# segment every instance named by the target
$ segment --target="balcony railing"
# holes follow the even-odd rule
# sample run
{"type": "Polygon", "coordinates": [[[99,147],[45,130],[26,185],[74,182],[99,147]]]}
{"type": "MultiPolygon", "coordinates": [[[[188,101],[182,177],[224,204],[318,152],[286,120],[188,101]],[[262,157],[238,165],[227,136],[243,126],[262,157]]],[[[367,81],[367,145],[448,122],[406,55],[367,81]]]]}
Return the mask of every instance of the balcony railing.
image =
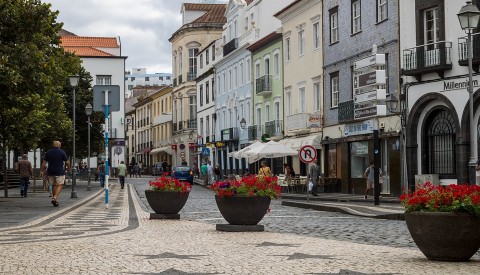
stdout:
{"type": "Polygon", "coordinates": [[[237,49],[238,45],[238,40],[239,39],[235,38],[233,39],[223,46],[223,56],[225,56],[227,55],[236,49],[237,49]]]}
{"type": "Polygon", "coordinates": [[[221,140],[224,141],[233,140],[237,140],[239,136],[239,132],[238,127],[231,127],[233,128],[229,128],[221,130],[221,140]]]}
{"type": "Polygon", "coordinates": [[[354,119],[354,100],[348,100],[350,101],[341,102],[339,103],[338,108],[338,122],[340,123],[353,121],[354,119]]]}
{"type": "Polygon", "coordinates": [[[285,128],[287,130],[306,129],[307,128],[308,114],[306,113],[299,113],[291,115],[290,115],[286,117],[286,121],[285,128]]]}
{"type": "Polygon", "coordinates": [[[195,118],[193,119],[188,119],[187,122],[187,128],[190,129],[196,129],[197,127],[197,119],[195,118]]]}
{"type": "MultiPolygon", "coordinates": [[[[472,55],[473,53],[472,60],[472,65],[475,65],[474,69],[478,72],[478,65],[480,65],[480,33],[474,33],[476,34],[472,34],[472,55]]],[[[459,65],[464,66],[468,66],[468,50],[467,37],[462,37],[458,39],[458,42],[459,65]]]]}
{"type": "Polygon", "coordinates": [[[248,139],[251,141],[255,140],[260,139],[263,134],[262,127],[262,125],[256,125],[252,126],[249,126],[248,129],[248,139]]]}
{"type": "Polygon", "coordinates": [[[272,120],[274,121],[269,121],[265,123],[265,133],[271,137],[275,136],[279,136],[282,135],[283,128],[282,127],[283,121],[281,120],[272,120]]]}
{"type": "Polygon", "coordinates": [[[437,72],[441,78],[443,76],[443,72],[452,68],[452,58],[451,54],[452,42],[437,42],[419,46],[412,48],[403,50],[403,75],[416,76],[418,77],[425,73],[437,72]]]}
{"type": "Polygon", "coordinates": [[[187,81],[195,81],[195,80],[197,76],[196,72],[194,73],[195,72],[190,72],[188,73],[187,74],[187,81]]]}
{"type": "Polygon", "coordinates": [[[272,76],[270,75],[265,75],[261,77],[256,79],[256,94],[259,95],[270,95],[272,91],[272,76]]]}

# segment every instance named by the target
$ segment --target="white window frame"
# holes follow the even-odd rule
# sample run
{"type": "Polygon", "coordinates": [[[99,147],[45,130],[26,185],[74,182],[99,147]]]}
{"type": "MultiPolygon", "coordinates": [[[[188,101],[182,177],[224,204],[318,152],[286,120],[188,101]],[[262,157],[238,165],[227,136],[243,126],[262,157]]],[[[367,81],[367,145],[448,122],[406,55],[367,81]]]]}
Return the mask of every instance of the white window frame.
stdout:
{"type": "Polygon", "coordinates": [[[331,74],[330,84],[331,100],[331,107],[334,108],[338,107],[339,101],[339,74],[337,73],[333,74],[331,74]]]}
{"type": "Polygon", "coordinates": [[[334,11],[336,12],[331,13],[329,17],[330,17],[330,45],[339,41],[338,24],[338,11],[334,11]]]}
{"type": "Polygon", "coordinates": [[[270,116],[270,104],[266,104],[265,107],[265,122],[267,122],[271,121],[270,116]]]}
{"type": "Polygon", "coordinates": [[[318,49],[320,46],[320,27],[319,22],[314,22],[312,28],[313,26],[313,47],[314,49],[318,49]]]}
{"type": "Polygon", "coordinates": [[[298,113],[305,113],[307,112],[306,107],[306,89],[305,85],[303,85],[298,87],[298,94],[299,98],[298,103],[298,113]]]}
{"type": "Polygon", "coordinates": [[[199,65],[200,69],[203,69],[203,54],[204,53],[200,54],[199,59],[199,65]]]}
{"type": "Polygon", "coordinates": [[[279,62],[280,62],[279,58],[279,54],[278,52],[274,52],[273,63],[274,71],[273,69],[274,73],[274,76],[275,78],[279,78],[280,66],[279,62]]]}
{"type": "Polygon", "coordinates": [[[256,124],[254,125],[263,125],[262,120],[262,109],[263,108],[259,107],[255,110],[257,111],[256,116],[256,124]]]}
{"type": "Polygon", "coordinates": [[[291,115],[292,114],[291,101],[291,92],[289,91],[287,92],[286,93],[285,108],[286,108],[285,112],[287,116],[291,115]]]}
{"type": "Polygon", "coordinates": [[[205,104],[209,104],[210,100],[210,94],[209,96],[210,90],[209,92],[210,88],[210,84],[209,81],[206,81],[205,84],[205,104]]]}
{"type": "Polygon", "coordinates": [[[246,81],[247,83],[251,81],[251,75],[250,77],[251,73],[250,71],[251,69],[251,60],[249,59],[247,59],[246,64],[247,64],[246,69],[246,75],[247,81],[246,81]]]}
{"type": "Polygon", "coordinates": [[[96,84],[99,85],[111,85],[111,75],[97,75],[96,78],[96,84]]]}
{"type": "Polygon", "coordinates": [[[351,5],[351,10],[352,34],[355,34],[361,31],[361,5],[360,0],[355,0],[357,1],[353,1],[351,5]]]}
{"type": "Polygon", "coordinates": [[[298,52],[299,56],[303,56],[305,53],[305,33],[304,29],[303,29],[298,32],[298,52]]]}
{"type": "Polygon", "coordinates": [[[285,38],[285,62],[289,62],[291,58],[291,45],[290,41],[291,43],[290,37],[286,37],[288,38],[285,38]]]}
{"type": "Polygon", "coordinates": [[[242,61],[240,64],[240,84],[242,87],[245,81],[244,76],[245,76],[244,69],[244,65],[242,61]]]}
{"type": "Polygon", "coordinates": [[[320,101],[321,103],[320,86],[320,82],[314,82],[313,85],[314,106],[314,112],[320,112],[321,110],[321,106],[320,101]]]}
{"type": "Polygon", "coordinates": [[[437,6],[425,10],[424,13],[424,17],[423,15],[424,20],[423,25],[424,23],[424,43],[426,44],[435,43],[439,41],[439,32],[440,28],[439,23],[440,23],[439,12],[439,7],[437,6]],[[427,30],[427,25],[428,27],[427,20],[427,13],[430,13],[428,12],[433,12],[433,29],[429,30],[427,30]],[[427,37],[427,32],[433,32],[433,40],[428,40],[427,37]]]}
{"type": "Polygon", "coordinates": [[[377,22],[380,22],[385,20],[388,19],[388,0],[377,0],[377,22]]]}
{"type": "Polygon", "coordinates": [[[204,106],[203,105],[203,84],[200,84],[199,87],[199,97],[200,97],[199,99],[200,107],[204,106]]]}

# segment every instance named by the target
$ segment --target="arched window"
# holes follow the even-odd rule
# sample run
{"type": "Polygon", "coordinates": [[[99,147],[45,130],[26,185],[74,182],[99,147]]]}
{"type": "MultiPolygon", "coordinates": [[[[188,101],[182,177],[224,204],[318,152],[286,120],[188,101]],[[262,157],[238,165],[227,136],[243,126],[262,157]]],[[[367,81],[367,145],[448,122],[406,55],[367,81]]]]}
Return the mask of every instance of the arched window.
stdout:
{"type": "Polygon", "coordinates": [[[449,111],[445,110],[438,110],[431,113],[426,122],[425,141],[427,161],[426,166],[427,174],[452,175],[456,173],[455,164],[455,136],[456,130],[454,120],[449,111]]]}

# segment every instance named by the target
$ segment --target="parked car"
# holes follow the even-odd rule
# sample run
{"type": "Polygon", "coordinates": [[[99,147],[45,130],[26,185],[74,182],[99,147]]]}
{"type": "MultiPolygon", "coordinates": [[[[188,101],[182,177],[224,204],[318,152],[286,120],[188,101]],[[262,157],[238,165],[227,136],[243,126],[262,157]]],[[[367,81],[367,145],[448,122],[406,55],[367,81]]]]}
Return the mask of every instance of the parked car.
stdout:
{"type": "Polygon", "coordinates": [[[159,176],[163,174],[162,163],[160,162],[158,162],[154,164],[152,168],[152,175],[155,176],[159,176]]]}
{"type": "Polygon", "coordinates": [[[175,166],[177,167],[173,167],[171,175],[172,177],[181,181],[186,181],[193,185],[193,172],[191,168],[192,167],[186,166],[175,166]]]}

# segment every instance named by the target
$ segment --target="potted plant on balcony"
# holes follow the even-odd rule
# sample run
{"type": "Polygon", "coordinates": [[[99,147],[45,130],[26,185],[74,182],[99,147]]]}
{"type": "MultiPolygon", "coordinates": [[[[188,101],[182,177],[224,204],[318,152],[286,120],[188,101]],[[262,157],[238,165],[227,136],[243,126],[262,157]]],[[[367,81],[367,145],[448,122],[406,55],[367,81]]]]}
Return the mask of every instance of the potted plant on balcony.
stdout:
{"type": "Polygon", "coordinates": [[[406,209],[405,217],[408,229],[413,239],[418,247],[427,258],[431,260],[448,261],[467,261],[477,252],[480,247],[480,207],[480,186],[458,185],[450,185],[446,187],[440,186],[434,186],[428,181],[423,187],[418,186],[416,191],[411,194],[403,194],[400,199],[402,204],[406,209]]]}
{"type": "Polygon", "coordinates": [[[277,177],[253,176],[242,177],[240,180],[234,180],[222,182],[217,182],[210,187],[216,192],[215,199],[221,214],[229,224],[217,224],[217,230],[226,231],[264,231],[264,226],[258,224],[269,210],[270,201],[279,197],[281,192],[281,187],[279,186],[277,177]]]}
{"type": "Polygon", "coordinates": [[[192,187],[189,183],[180,181],[168,176],[164,175],[149,182],[150,188],[145,191],[145,196],[150,206],[155,212],[150,214],[150,219],[178,219],[181,217],[178,213],[183,207],[187,200],[192,187]]]}

